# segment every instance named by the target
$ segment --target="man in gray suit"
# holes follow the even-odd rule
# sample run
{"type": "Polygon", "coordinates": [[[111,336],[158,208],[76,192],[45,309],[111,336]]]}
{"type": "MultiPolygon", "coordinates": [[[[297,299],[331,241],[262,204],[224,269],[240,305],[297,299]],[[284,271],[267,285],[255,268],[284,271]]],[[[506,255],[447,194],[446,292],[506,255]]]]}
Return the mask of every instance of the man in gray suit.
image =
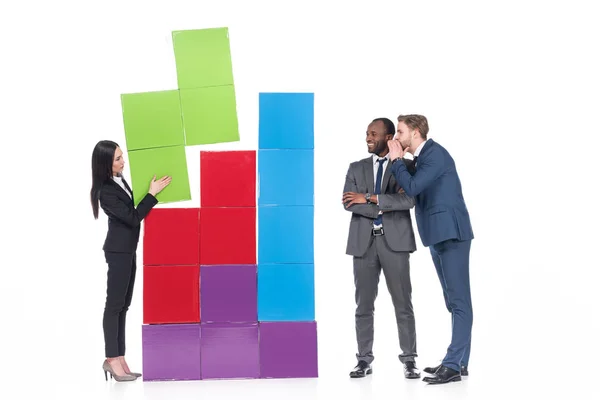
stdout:
{"type": "Polygon", "coordinates": [[[374,338],[374,304],[377,296],[380,273],[382,269],[394,305],[400,345],[402,352],[398,357],[404,365],[405,378],[413,379],[421,376],[414,359],[417,355],[415,321],[411,297],[412,292],[409,263],[410,253],[417,250],[410,212],[415,204],[414,199],[404,194],[391,173],[387,142],[392,139],[395,133],[394,124],[388,118],[377,118],[369,124],[366,134],[367,147],[372,156],[350,164],[346,177],[343,198],[344,208],[352,213],[346,253],[353,256],[356,306],[355,323],[358,348],[358,364],[350,373],[351,377],[363,377],[372,372],[371,364],[374,359],[372,351],[374,338]]]}

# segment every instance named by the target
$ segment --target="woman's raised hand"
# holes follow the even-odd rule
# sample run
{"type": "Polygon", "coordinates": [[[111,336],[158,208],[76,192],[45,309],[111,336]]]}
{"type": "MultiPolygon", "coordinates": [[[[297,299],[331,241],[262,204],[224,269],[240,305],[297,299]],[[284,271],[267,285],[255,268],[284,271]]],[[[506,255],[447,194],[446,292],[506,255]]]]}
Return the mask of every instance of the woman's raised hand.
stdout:
{"type": "Polygon", "coordinates": [[[151,195],[155,196],[159,193],[167,186],[171,183],[171,179],[173,179],[169,176],[165,176],[161,178],[158,180],[156,180],[156,175],[155,175],[150,183],[149,192],[151,195]]]}

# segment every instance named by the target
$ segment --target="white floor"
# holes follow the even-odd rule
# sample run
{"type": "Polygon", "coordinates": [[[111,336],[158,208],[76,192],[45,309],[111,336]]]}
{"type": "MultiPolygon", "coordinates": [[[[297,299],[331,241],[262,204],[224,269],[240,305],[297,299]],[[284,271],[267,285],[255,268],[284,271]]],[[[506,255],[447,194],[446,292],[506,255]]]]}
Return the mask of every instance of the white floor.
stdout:
{"type": "MultiPolygon", "coordinates": [[[[570,398],[592,398],[598,389],[594,373],[597,360],[594,348],[587,346],[594,342],[591,331],[582,331],[569,337],[567,330],[548,331],[540,324],[520,325],[518,335],[486,333],[486,329],[477,329],[470,369],[470,376],[461,382],[435,386],[420,381],[403,379],[401,364],[396,360],[397,344],[386,296],[381,296],[380,318],[376,320],[376,335],[374,372],[371,377],[350,380],[348,373],[355,364],[352,317],[332,322],[323,321],[319,327],[320,377],[315,379],[237,380],[170,382],[105,382],[102,370],[102,340],[98,322],[84,319],[82,324],[64,322],[51,325],[49,313],[44,313],[38,318],[49,321],[20,332],[14,331],[13,343],[27,343],[30,347],[23,353],[15,346],[7,346],[8,352],[21,357],[15,366],[17,373],[6,368],[0,376],[0,398],[13,399],[33,395],[35,399],[171,399],[175,400],[224,399],[327,399],[336,398],[345,399],[485,399],[540,398],[547,395],[564,395],[570,398]],[[34,338],[41,333],[48,335],[41,341],[34,338]]],[[[420,368],[437,363],[443,352],[449,332],[435,332],[433,326],[423,327],[418,364],[420,368]]],[[[141,345],[136,326],[131,323],[128,357],[132,370],[141,370],[141,345]]],[[[424,314],[420,320],[432,320],[424,314]]]]}
{"type": "Polygon", "coordinates": [[[117,383],[113,381],[105,382],[99,366],[61,375],[55,373],[53,379],[46,379],[46,375],[39,375],[31,379],[15,390],[11,390],[12,394],[24,395],[32,391],[36,398],[75,399],[173,399],[179,400],[220,398],[225,399],[300,399],[305,400],[339,398],[347,400],[354,399],[438,399],[494,399],[525,398],[559,394],[569,395],[569,398],[587,398],[598,390],[596,385],[582,377],[568,376],[566,372],[572,373],[577,366],[562,368],[557,364],[536,371],[530,363],[515,363],[514,369],[486,367],[474,368],[471,376],[461,382],[436,386],[428,385],[419,380],[408,381],[402,378],[399,365],[381,362],[371,377],[353,380],[347,377],[347,365],[331,365],[325,368],[320,379],[198,381],[180,382],[137,382],[117,383]]]}

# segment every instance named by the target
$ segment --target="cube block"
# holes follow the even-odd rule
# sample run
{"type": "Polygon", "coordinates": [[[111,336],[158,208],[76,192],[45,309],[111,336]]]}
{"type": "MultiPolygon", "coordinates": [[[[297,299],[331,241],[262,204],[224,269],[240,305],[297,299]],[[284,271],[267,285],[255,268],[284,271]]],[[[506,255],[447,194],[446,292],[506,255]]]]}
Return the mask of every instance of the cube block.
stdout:
{"type": "Polygon", "coordinates": [[[314,149],[314,93],[259,93],[259,149],[314,149]]]}
{"type": "Polygon", "coordinates": [[[199,208],[153,208],[145,219],[143,241],[143,249],[144,265],[199,265],[200,261],[199,252],[199,208]]]}
{"type": "Polygon", "coordinates": [[[200,324],[174,324],[172,325],[142,325],[143,364],[143,381],[162,380],[201,380],[201,367],[200,324]]]}
{"type": "Polygon", "coordinates": [[[210,266],[201,266],[201,297],[202,319],[204,323],[221,322],[257,322],[257,265],[212,265],[210,266]]]}
{"type": "Polygon", "coordinates": [[[232,63],[228,28],[217,28],[177,31],[172,32],[172,36],[175,58],[178,85],[179,89],[227,85],[233,85],[232,63]]]}
{"type": "Polygon", "coordinates": [[[258,206],[264,206],[280,205],[287,206],[295,205],[308,206],[314,205],[314,151],[303,149],[279,149],[275,150],[258,150],[258,177],[259,187],[258,206]]]}
{"type": "Polygon", "coordinates": [[[307,322],[260,322],[259,332],[260,336],[260,350],[261,378],[299,378],[318,377],[317,324],[313,321],[307,322]]]}
{"type": "Polygon", "coordinates": [[[260,374],[259,359],[259,335],[258,322],[248,324],[202,324],[201,361],[202,375],[203,379],[248,378],[259,378],[260,374]]]}
{"type": "Polygon", "coordinates": [[[125,94],[121,95],[123,119],[126,141],[128,151],[169,146],[184,145],[184,137],[179,94],[177,90],[125,94]]]}
{"type": "Polygon", "coordinates": [[[274,207],[258,207],[258,259],[260,264],[287,263],[314,263],[314,206],[276,206],[274,207]]]}
{"type": "Polygon", "coordinates": [[[183,323],[194,322],[200,322],[200,287],[199,266],[144,266],[143,307],[143,324],[183,323]]]}
{"type": "Polygon", "coordinates": [[[256,208],[200,208],[200,215],[200,256],[201,265],[238,264],[256,264],[256,208]]]}
{"type": "Polygon", "coordinates": [[[166,175],[171,176],[172,180],[170,184],[161,191],[156,197],[160,203],[167,203],[187,200],[191,200],[191,195],[187,165],[185,146],[180,146],[166,147],[132,151],[128,152],[129,157],[132,182],[132,187],[134,194],[134,202],[136,206],[147,193],[153,176],[159,179],[166,175]]]}
{"type": "Polygon", "coordinates": [[[189,89],[180,89],[182,114],[185,136],[185,142],[186,146],[240,141],[235,92],[233,84],[226,86],[218,86],[189,89]]]}
{"type": "Polygon", "coordinates": [[[258,268],[258,321],[310,321],[315,319],[315,305],[314,264],[260,264],[258,268]]]}
{"type": "Polygon", "coordinates": [[[256,207],[256,151],[200,151],[200,180],[201,192],[200,201],[201,207],[256,207]]]}

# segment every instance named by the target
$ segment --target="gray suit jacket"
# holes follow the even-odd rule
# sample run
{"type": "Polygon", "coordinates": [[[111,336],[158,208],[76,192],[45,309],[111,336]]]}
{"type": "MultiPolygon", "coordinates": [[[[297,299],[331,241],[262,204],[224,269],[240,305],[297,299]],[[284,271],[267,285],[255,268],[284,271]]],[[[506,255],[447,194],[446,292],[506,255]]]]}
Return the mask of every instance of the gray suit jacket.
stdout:
{"type": "MultiPolygon", "coordinates": [[[[348,208],[343,204],[344,209],[352,213],[347,244],[346,254],[360,257],[364,255],[369,245],[372,235],[373,221],[377,218],[379,211],[383,211],[382,221],[384,232],[383,236],[391,250],[399,252],[413,252],[417,249],[410,211],[415,206],[415,199],[399,192],[400,188],[390,171],[391,161],[388,161],[382,180],[382,194],[378,195],[379,204],[354,204],[348,208]]],[[[344,192],[374,193],[373,158],[369,157],[350,164],[346,177],[344,192]]],[[[406,164],[411,160],[404,160],[406,164]]]]}

